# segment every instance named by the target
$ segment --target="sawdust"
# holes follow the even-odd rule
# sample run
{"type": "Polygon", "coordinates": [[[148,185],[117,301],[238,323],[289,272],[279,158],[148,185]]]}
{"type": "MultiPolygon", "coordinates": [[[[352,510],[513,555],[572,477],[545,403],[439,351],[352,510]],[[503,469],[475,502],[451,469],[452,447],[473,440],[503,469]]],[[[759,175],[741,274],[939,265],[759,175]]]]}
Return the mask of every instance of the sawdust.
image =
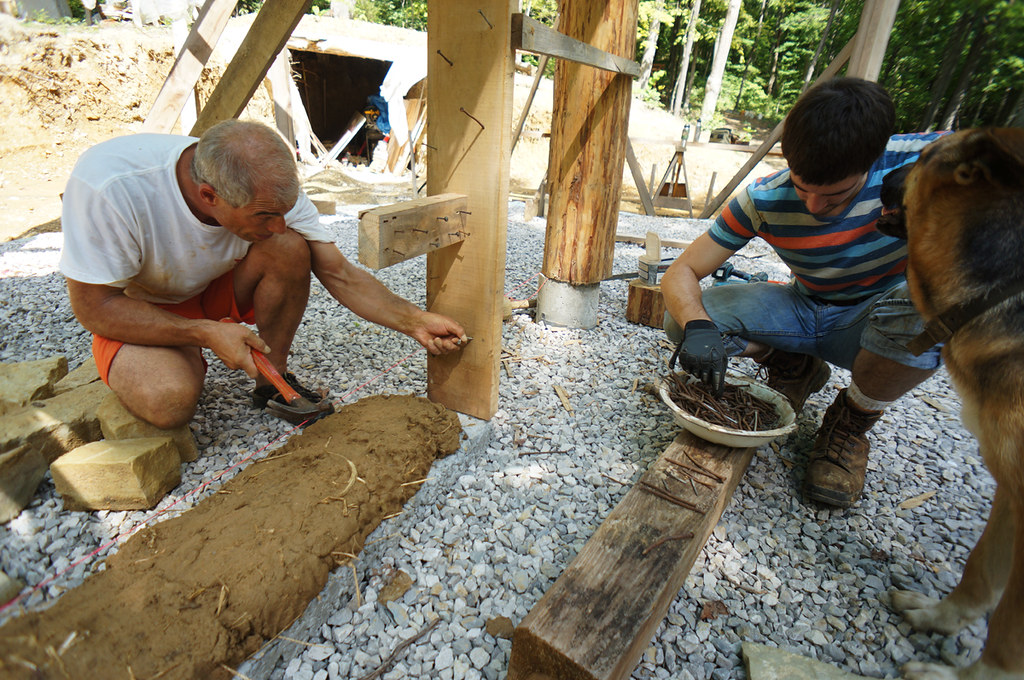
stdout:
{"type": "Polygon", "coordinates": [[[427,400],[410,396],[370,396],[311,426],[262,461],[254,463],[190,511],[139,532],[106,561],[106,568],[69,592],[46,611],[22,615],[0,629],[0,676],[7,678],[205,678],[229,678],[233,674],[222,665],[235,666],[292,623],[322,589],[331,570],[360,552],[366,536],[387,516],[399,511],[419,486],[401,484],[424,480],[433,461],[458,449],[461,429],[457,415],[427,400]]]}

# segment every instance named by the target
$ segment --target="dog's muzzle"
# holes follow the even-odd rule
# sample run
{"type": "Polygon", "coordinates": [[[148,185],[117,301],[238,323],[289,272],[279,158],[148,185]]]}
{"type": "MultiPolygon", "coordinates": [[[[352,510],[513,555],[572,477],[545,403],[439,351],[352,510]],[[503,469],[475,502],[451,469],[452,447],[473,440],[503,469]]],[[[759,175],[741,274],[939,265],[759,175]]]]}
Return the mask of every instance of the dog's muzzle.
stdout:
{"type": "Polygon", "coordinates": [[[886,235],[903,239],[907,239],[907,232],[904,220],[903,202],[905,181],[913,165],[911,163],[889,172],[883,177],[880,197],[883,207],[883,211],[876,224],[878,231],[886,235]]]}

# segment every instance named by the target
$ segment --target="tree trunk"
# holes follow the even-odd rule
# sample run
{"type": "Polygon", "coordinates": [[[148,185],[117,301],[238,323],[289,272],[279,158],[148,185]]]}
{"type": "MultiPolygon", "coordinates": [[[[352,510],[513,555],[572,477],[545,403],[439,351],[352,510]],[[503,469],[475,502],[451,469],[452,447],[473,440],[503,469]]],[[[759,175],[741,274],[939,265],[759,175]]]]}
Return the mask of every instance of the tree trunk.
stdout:
{"type": "Polygon", "coordinates": [[[801,89],[801,92],[805,91],[813,79],[815,69],[828,38],[839,4],[839,0],[832,0],[830,11],[827,21],[816,49],[810,60],[801,89]]]}
{"type": "Polygon", "coordinates": [[[709,125],[715,113],[734,32],[742,0],[729,0],[726,14],[714,53],[711,70],[706,84],[704,100],[701,111],[701,120],[709,125]]]}
{"type": "Polygon", "coordinates": [[[943,129],[952,129],[956,118],[965,96],[971,79],[983,54],[989,38],[989,26],[992,19],[986,16],[981,21],[973,41],[959,79],[943,113],[941,127],[943,129]]]}
{"type": "Polygon", "coordinates": [[[973,15],[963,14],[958,21],[953,32],[953,37],[948,44],[935,80],[932,85],[930,101],[919,126],[919,131],[926,131],[932,128],[945,94],[952,80],[955,68],[961,56],[964,43],[970,23],[976,19],[978,12],[973,15]]]}
{"type": "Polygon", "coordinates": [[[784,11],[780,9],[776,18],[775,31],[775,39],[771,53],[772,57],[768,80],[766,88],[766,94],[770,97],[774,96],[773,95],[778,75],[778,65],[780,48],[783,35],[782,25],[785,19],[784,11]]]}
{"type": "Polygon", "coordinates": [[[690,16],[688,20],[684,46],[682,60],[673,95],[671,111],[674,115],[679,113],[684,96],[688,89],[686,85],[697,22],[699,18],[701,6],[701,0],[693,0],[690,16]]]}
{"type": "Polygon", "coordinates": [[[755,53],[762,34],[763,22],[767,5],[767,0],[762,0],[757,29],[755,37],[750,49],[746,54],[744,58],[744,70],[742,75],[738,92],[733,108],[739,109],[751,60],[755,53]]]}
{"type": "MultiPolygon", "coordinates": [[[[550,148],[548,169],[550,196],[542,273],[549,279],[573,285],[596,284],[611,274],[626,147],[632,83],[628,76],[560,59],[555,70],[550,148]]],[[[562,33],[614,54],[632,59],[636,48],[637,0],[627,0],[593,3],[588,0],[563,1],[559,20],[562,33]]]]}
{"type": "Polygon", "coordinates": [[[655,54],[657,49],[661,25],[661,21],[660,17],[664,4],[664,0],[657,0],[655,7],[653,11],[643,55],[641,61],[641,74],[637,82],[636,91],[641,93],[646,88],[651,76],[655,54]]]}
{"type": "Polygon", "coordinates": [[[1024,127],[1024,90],[1022,90],[1017,97],[1015,105],[1012,107],[1005,121],[1005,126],[1016,127],[1024,127]]]}

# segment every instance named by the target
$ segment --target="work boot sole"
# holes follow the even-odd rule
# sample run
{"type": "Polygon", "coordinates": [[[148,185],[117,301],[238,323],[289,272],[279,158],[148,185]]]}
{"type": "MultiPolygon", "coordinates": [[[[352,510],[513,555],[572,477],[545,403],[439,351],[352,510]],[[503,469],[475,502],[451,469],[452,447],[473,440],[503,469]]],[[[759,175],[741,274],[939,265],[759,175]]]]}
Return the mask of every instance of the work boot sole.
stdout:
{"type": "Polygon", "coordinates": [[[805,495],[808,499],[831,506],[846,509],[852,507],[860,497],[860,495],[851,498],[849,495],[836,492],[835,490],[823,488],[815,486],[807,486],[804,490],[805,495]]]}

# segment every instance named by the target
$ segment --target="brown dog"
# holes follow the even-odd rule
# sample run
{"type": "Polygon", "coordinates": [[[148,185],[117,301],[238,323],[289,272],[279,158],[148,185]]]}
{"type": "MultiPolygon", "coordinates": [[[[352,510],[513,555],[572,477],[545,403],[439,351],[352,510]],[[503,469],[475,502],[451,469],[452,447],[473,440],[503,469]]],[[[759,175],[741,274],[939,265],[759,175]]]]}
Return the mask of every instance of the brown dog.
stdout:
{"type": "MultiPolygon", "coordinates": [[[[917,662],[904,666],[905,677],[921,680],[953,679],[1024,680],[1024,129],[983,129],[963,131],[941,138],[925,149],[907,176],[903,188],[902,211],[908,246],[908,279],[912,299],[933,333],[917,342],[920,350],[944,341],[943,357],[953,382],[962,399],[962,422],[978,438],[982,455],[997,484],[990,517],[981,538],[969,556],[960,584],[941,602],[910,591],[893,591],[891,602],[915,628],[951,634],[991,611],[985,648],[980,659],[964,670],[917,662]]],[[[897,235],[891,224],[881,230],[897,235]]]]}

